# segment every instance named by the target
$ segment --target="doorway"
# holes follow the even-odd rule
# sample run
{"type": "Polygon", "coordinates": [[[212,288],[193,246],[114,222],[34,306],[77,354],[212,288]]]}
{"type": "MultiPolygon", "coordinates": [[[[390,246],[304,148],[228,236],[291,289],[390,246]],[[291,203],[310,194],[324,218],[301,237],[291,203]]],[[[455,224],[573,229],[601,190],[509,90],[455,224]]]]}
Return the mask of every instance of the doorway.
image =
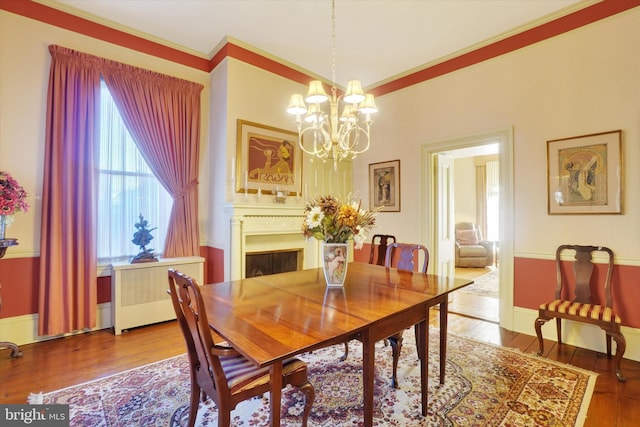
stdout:
{"type": "Polygon", "coordinates": [[[454,259],[455,276],[474,280],[474,284],[452,294],[449,304],[449,311],[467,316],[497,323],[499,319],[499,264],[497,260],[499,244],[499,196],[500,192],[499,171],[499,145],[496,141],[445,152],[453,158],[453,220],[455,231],[454,259]],[[470,245],[458,245],[458,226],[467,230],[460,231],[466,237],[473,236],[470,245]]]}
{"type": "MultiPolygon", "coordinates": [[[[498,145],[497,155],[499,160],[499,193],[498,232],[497,243],[500,249],[495,255],[499,258],[497,272],[499,285],[498,296],[494,301],[494,310],[497,314],[493,320],[499,320],[500,325],[508,329],[512,329],[513,319],[513,220],[512,216],[513,184],[513,141],[511,128],[488,133],[428,143],[422,146],[423,177],[422,178],[424,199],[421,208],[426,227],[424,239],[432,250],[432,260],[430,267],[433,273],[451,275],[462,274],[463,269],[456,272],[455,261],[455,235],[454,228],[456,219],[455,193],[457,186],[454,177],[454,157],[466,152],[471,153],[491,144],[498,145]]],[[[469,307],[459,307],[460,312],[471,312],[471,308],[480,304],[472,298],[468,300],[469,307]]],[[[479,273],[467,269],[466,273],[479,273]]]]}

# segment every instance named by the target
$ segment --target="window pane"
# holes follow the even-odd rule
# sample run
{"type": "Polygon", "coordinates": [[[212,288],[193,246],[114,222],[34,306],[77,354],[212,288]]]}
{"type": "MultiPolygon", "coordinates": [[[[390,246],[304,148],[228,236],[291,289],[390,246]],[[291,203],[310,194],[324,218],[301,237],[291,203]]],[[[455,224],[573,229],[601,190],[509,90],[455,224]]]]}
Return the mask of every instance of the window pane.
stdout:
{"type": "Polygon", "coordinates": [[[171,197],[155,177],[144,160],[122,120],[108,90],[103,81],[101,91],[101,105],[99,162],[98,217],[97,244],[99,263],[108,263],[114,261],[127,260],[140,253],[140,248],[131,242],[136,229],[135,225],[141,215],[147,220],[150,228],[158,227],[151,233],[154,239],[146,249],[153,249],[158,256],[163,250],[172,201],[171,197]]]}

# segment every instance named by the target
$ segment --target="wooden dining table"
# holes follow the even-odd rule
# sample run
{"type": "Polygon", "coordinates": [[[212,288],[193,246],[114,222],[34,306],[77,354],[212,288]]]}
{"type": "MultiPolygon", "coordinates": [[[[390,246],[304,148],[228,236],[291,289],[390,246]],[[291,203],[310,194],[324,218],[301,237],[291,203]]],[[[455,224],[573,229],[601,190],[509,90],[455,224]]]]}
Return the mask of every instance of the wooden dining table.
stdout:
{"type": "Polygon", "coordinates": [[[380,266],[355,262],[348,265],[347,277],[343,287],[327,287],[322,269],[311,269],[251,278],[202,286],[202,293],[211,329],[258,366],[269,366],[271,373],[270,412],[272,426],[280,426],[282,378],[282,361],[290,357],[356,338],[363,343],[363,384],[364,426],[372,426],[374,402],[375,343],[401,330],[416,325],[421,375],[422,416],[427,415],[429,309],[438,304],[440,309],[440,383],[444,382],[446,351],[448,299],[450,293],[474,282],[466,279],[404,271],[380,266]]]}

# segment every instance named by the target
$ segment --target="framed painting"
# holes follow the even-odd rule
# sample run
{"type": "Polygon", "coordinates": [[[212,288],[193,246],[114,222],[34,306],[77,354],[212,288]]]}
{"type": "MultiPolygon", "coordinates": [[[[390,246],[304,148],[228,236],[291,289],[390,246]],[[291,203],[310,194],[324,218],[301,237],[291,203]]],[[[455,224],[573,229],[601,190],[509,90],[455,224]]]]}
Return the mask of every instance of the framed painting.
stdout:
{"type": "Polygon", "coordinates": [[[548,210],[548,214],[621,214],[623,209],[622,130],[612,131],[547,141],[548,210]]]}
{"type": "Polygon", "coordinates": [[[289,196],[295,196],[301,193],[302,165],[302,154],[297,142],[298,136],[297,132],[284,130],[273,127],[238,119],[237,124],[237,150],[235,170],[235,192],[240,193],[256,193],[275,194],[289,196]]]}
{"type": "Polygon", "coordinates": [[[400,160],[391,161],[369,164],[369,193],[370,209],[377,209],[382,212],[400,212],[400,160]]]}

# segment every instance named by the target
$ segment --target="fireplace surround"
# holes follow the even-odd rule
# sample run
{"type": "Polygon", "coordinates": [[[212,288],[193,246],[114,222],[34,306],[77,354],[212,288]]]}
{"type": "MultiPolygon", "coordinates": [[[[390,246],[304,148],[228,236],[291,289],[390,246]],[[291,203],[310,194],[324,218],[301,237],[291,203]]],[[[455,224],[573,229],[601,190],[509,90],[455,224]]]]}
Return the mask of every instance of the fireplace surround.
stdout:
{"type": "Polygon", "coordinates": [[[246,255],[253,253],[263,253],[281,251],[299,251],[298,269],[318,268],[319,264],[319,243],[316,239],[306,240],[302,235],[302,223],[304,219],[304,204],[267,204],[235,203],[224,206],[228,231],[225,246],[225,280],[238,280],[246,277],[246,255]]]}

